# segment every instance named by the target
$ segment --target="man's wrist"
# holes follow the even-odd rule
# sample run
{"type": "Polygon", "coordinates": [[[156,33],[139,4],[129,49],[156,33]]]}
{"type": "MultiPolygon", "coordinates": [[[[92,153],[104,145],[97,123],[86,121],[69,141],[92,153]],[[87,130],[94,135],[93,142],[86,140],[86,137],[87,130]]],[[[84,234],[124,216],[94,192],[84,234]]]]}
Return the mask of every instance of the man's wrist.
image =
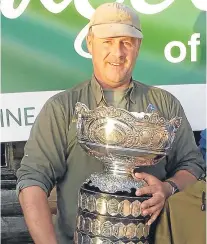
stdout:
{"type": "Polygon", "coordinates": [[[173,187],[167,182],[164,181],[163,184],[165,193],[166,199],[170,197],[171,196],[173,191],[173,187]]]}
{"type": "Polygon", "coordinates": [[[175,193],[179,192],[179,189],[174,181],[170,180],[167,180],[164,182],[171,186],[172,191],[171,192],[171,193],[168,197],[175,194],[175,193]]]}

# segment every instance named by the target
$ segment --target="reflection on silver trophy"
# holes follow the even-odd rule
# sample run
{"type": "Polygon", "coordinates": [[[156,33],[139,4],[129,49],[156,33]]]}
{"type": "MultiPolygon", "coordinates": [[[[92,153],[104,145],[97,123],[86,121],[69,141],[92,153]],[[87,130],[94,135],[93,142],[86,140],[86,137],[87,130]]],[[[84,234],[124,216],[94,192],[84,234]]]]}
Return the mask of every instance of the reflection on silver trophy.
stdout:
{"type": "Polygon", "coordinates": [[[89,110],[85,104],[77,103],[75,109],[78,118],[77,123],[77,135],[78,141],[84,150],[90,155],[102,161],[104,165],[104,170],[100,173],[94,173],[84,182],[79,192],[78,209],[76,229],[74,242],[77,244],[87,243],[85,244],[111,244],[115,243],[120,244],[124,243],[137,244],[146,244],[150,242],[149,229],[146,223],[150,216],[142,216],[140,208],[141,202],[151,197],[149,196],[136,197],[135,190],[142,187],[146,184],[143,180],[135,180],[132,176],[133,169],[149,167],[157,163],[168,154],[174,140],[176,132],[181,124],[181,117],[175,117],[169,121],[162,117],[149,106],[146,112],[136,113],[131,113],[126,110],[112,107],[98,107],[94,110],[89,110]]]}

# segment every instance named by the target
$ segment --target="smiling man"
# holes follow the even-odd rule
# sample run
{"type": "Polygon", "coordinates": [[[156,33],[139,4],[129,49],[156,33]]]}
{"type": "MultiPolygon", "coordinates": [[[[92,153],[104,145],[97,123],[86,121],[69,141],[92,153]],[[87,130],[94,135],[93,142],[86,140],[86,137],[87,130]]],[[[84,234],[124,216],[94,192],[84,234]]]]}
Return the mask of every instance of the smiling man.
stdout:
{"type": "MultiPolygon", "coordinates": [[[[176,116],[182,117],[182,123],[176,135],[176,139],[170,154],[154,167],[152,174],[142,173],[135,173],[135,177],[144,179],[149,185],[136,192],[137,195],[152,194],[152,198],[142,203],[142,214],[152,216],[148,223],[152,224],[160,213],[167,198],[178,191],[183,189],[188,185],[196,181],[203,174],[204,162],[195,143],[193,133],[182,107],[177,99],[168,92],[155,87],[145,85],[132,79],[132,71],[139,53],[141,42],[143,37],[140,22],[136,12],[123,4],[115,3],[107,3],[98,7],[91,20],[87,41],[88,49],[92,56],[94,71],[92,79],[54,96],[47,101],[37,118],[32,129],[30,137],[25,147],[25,155],[22,160],[21,166],[17,173],[18,180],[17,192],[31,236],[36,244],[72,244],[77,210],[78,196],[78,191],[83,182],[93,173],[102,171],[104,165],[96,159],[87,155],[78,144],[76,138],[76,123],[74,119],[74,107],[77,102],[83,103],[91,109],[101,106],[113,106],[126,109],[131,112],[144,112],[150,103],[165,119],[170,119],[176,116]],[[57,188],[57,201],[58,209],[57,220],[54,229],[49,209],[47,198],[55,184],[57,188]]],[[[69,77],[69,82],[73,79],[73,77],[69,77]]]]}
{"type": "Polygon", "coordinates": [[[131,37],[97,38],[92,31],[89,37],[88,35],[88,48],[91,53],[93,58],[93,62],[94,72],[96,77],[100,84],[104,88],[118,88],[120,89],[128,87],[130,82],[132,71],[135,64],[139,49],[141,41],[142,40],[131,37]],[[98,53],[100,55],[95,55],[98,53]]]}
{"type": "Polygon", "coordinates": [[[100,85],[104,88],[116,88],[121,89],[129,87],[132,73],[139,51],[143,36],[139,19],[135,12],[126,6],[119,4],[104,4],[95,11],[95,13],[91,19],[89,25],[89,34],[87,38],[88,49],[92,56],[94,71],[94,73],[100,85]]]}

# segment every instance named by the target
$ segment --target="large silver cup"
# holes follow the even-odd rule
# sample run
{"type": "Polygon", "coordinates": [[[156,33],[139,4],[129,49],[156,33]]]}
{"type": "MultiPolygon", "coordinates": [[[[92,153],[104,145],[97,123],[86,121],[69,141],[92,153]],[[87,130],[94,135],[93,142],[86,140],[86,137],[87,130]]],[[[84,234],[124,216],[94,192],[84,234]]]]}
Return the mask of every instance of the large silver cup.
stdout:
{"type": "Polygon", "coordinates": [[[89,110],[87,106],[81,103],[77,103],[75,109],[77,116],[77,135],[78,141],[84,150],[90,155],[102,161],[104,165],[104,170],[100,173],[94,173],[84,182],[80,190],[79,194],[77,222],[74,242],[78,244],[102,244],[115,243],[119,244],[126,243],[135,244],[150,243],[149,228],[146,224],[150,216],[142,216],[140,206],[142,202],[150,198],[150,196],[145,196],[137,197],[135,194],[136,189],[143,187],[147,183],[142,180],[135,180],[132,176],[133,171],[141,167],[142,171],[157,163],[168,154],[174,140],[175,134],[181,123],[181,118],[176,117],[169,121],[160,116],[157,112],[149,110],[141,113],[131,113],[123,109],[111,107],[99,107],[94,110],[89,110]]]}

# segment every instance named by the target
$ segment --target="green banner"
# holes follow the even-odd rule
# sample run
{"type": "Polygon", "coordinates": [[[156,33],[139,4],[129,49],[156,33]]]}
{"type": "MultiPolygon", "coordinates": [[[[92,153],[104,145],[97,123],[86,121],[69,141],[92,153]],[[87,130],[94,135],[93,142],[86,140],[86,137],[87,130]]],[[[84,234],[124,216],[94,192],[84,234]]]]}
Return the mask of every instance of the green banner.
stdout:
{"type": "MultiPolygon", "coordinates": [[[[74,43],[81,30],[88,24],[89,20],[83,16],[80,9],[77,9],[73,0],[61,13],[55,14],[46,9],[40,1],[36,0],[29,3],[25,11],[18,18],[12,19],[2,16],[2,93],[41,91],[63,90],[71,87],[78,83],[90,78],[92,73],[92,66],[91,59],[85,58],[78,54],[74,47],[74,43]]],[[[141,19],[142,26],[144,37],[139,57],[134,72],[133,77],[143,83],[155,85],[196,84],[204,84],[206,79],[205,73],[206,57],[206,19],[205,21],[206,12],[200,10],[194,6],[190,0],[184,0],[180,1],[174,1],[169,7],[158,13],[152,14],[148,14],[138,13],[141,19]],[[175,41],[180,42],[187,53],[185,54],[182,62],[173,63],[166,59],[165,50],[167,45],[175,41]],[[194,48],[188,44],[195,32],[201,34],[197,39],[197,44],[194,48]]],[[[180,47],[172,47],[171,52],[172,57],[177,58],[181,53],[180,47]]],[[[111,1],[97,1],[93,0],[89,1],[84,1],[81,3],[88,2],[94,9],[102,3],[111,1]]],[[[163,2],[159,0],[151,0],[146,3],[153,5],[163,2]]],[[[132,7],[132,1],[121,1],[132,7]]],[[[15,1],[16,7],[20,4],[21,0],[15,1]]],[[[83,44],[83,50],[87,53],[85,42],[83,44]]],[[[59,3],[62,2],[57,0],[53,2],[59,3]]]]}

